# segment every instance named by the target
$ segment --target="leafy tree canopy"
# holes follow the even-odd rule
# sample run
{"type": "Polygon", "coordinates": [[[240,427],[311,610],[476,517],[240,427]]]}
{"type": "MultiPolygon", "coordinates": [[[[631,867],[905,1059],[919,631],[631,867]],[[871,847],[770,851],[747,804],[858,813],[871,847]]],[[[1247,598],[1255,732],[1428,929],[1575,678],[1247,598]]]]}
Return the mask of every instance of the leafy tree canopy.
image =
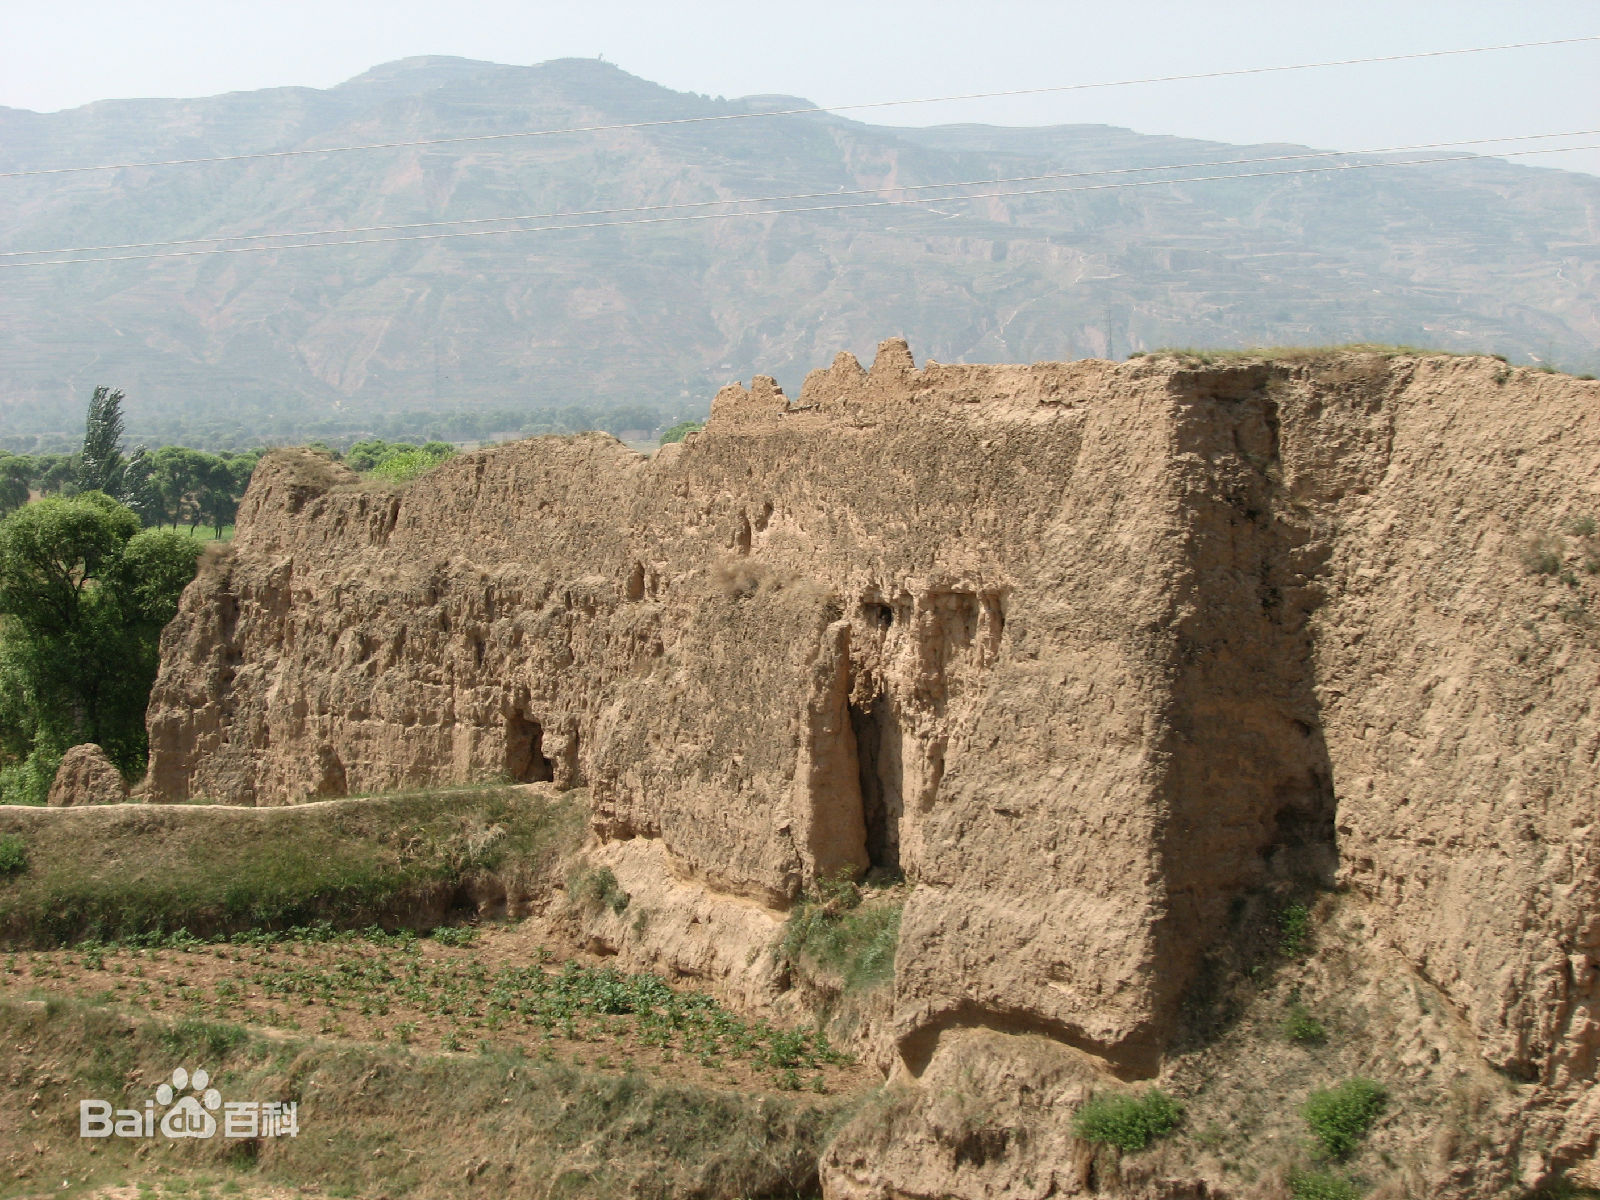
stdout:
{"type": "Polygon", "coordinates": [[[679,422],[665,430],[660,437],[660,444],[665,445],[683,441],[688,434],[702,430],[705,425],[705,421],[693,420],[687,420],[679,422]]]}
{"type": "Polygon", "coordinates": [[[41,800],[55,761],[70,744],[97,741],[126,775],[142,770],[147,747],[143,716],[156,672],[160,631],[176,612],[179,595],[193,576],[201,547],[191,536],[163,530],[142,530],[136,513],[102,493],[90,492],[71,497],[45,497],[0,520],[0,798],[41,800]]]}
{"type": "Polygon", "coordinates": [[[0,524],[0,611],[15,617],[27,627],[51,635],[62,634],[77,623],[86,586],[120,555],[129,540],[141,530],[136,514],[97,491],[70,498],[49,497],[15,511],[0,524]]]}

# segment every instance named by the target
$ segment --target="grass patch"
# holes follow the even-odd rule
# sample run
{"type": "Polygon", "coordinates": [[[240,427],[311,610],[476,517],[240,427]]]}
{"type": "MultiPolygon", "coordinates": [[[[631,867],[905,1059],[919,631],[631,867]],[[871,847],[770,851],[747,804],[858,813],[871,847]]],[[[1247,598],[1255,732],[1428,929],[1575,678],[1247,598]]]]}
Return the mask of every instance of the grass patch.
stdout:
{"type": "Polygon", "coordinates": [[[1283,908],[1278,915],[1278,950],[1284,956],[1290,958],[1301,958],[1310,951],[1312,937],[1311,912],[1307,904],[1293,903],[1283,908]]]}
{"type": "Polygon", "coordinates": [[[1361,1200],[1364,1191],[1347,1178],[1327,1171],[1291,1174],[1289,1183],[1290,1193],[1294,1200],[1361,1200]]]}
{"type": "Polygon", "coordinates": [[[185,932],[200,938],[248,929],[279,930],[325,922],[341,927],[430,928],[443,922],[466,894],[488,882],[528,894],[547,886],[561,859],[582,841],[582,807],[569,799],[548,799],[500,788],[481,788],[259,809],[140,805],[60,809],[0,808],[0,835],[23,839],[31,850],[29,870],[0,889],[0,946],[52,946],[87,938],[111,940],[185,932]]]}
{"type": "Polygon", "coordinates": [[[1110,1145],[1126,1152],[1141,1150],[1152,1141],[1176,1128],[1182,1119],[1183,1109],[1179,1103],[1158,1089],[1153,1088],[1138,1096],[1127,1094],[1093,1096],[1074,1113],[1072,1124],[1074,1135],[1083,1140],[1110,1145]]]}
{"type": "Polygon", "coordinates": [[[867,894],[846,876],[824,879],[795,907],[786,925],[780,950],[789,961],[816,968],[838,977],[845,992],[866,991],[892,982],[903,901],[867,894]]]}
{"type": "Polygon", "coordinates": [[[422,449],[413,449],[390,455],[375,465],[370,472],[371,476],[393,483],[407,482],[433,469],[449,455],[436,455],[422,449]]]}
{"type": "Polygon", "coordinates": [[[473,1193],[550,1195],[567,1198],[696,1196],[711,1200],[815,1195],[817,1158],[841,1108],[837,1101],[767,1096],[759,1104],[740,1094],[650,1080],[634,1073],[606,1074],[507,1053],[431,1055],[400,1048],[350,1046],[259,1036],[224,1022],[136,1020],[104,1007],[69,1003],[40,1007],[0,1000],[0,1103],[21,1119],[34,1152],[18,1162],[21,1190],[33,1195],[63,1179],[99,1181],[211,1179],[225,1192],[318,1185],[322,1194],[451,1197],[473,1193]],[[300,1136],[260,1139],[247,1146],[220,1138],[160,1142],[138,1155],[142,1142],[111,1138],[92,1148],[77,1136],[77,1101],[90,1097],[138,1109],[176,1065],[205,1069],[225,1099],[295,1102],[300,1136]]]}
{"type": "Polygon", "coordinates": [[[1387,1106],[1388,1092],[1383,1086],[1369,1079],[1357,1077],[1345,1081],[1333,1088],[1312,1092],[1302,1109],[1302,1115],[1325,1153],[1332,1158],[1345,1158],[1358,1146],[1387,1106]]]}
{"type": "Polygon", "coordinates": [[[1323,1045],[1327,1039],[1327,1028],[1302,1004],[1297,1002],[1290,1005],[1283,1026],[1284,1035],[1291,1041],[1306,1045],[1323,1045]]]}
{"type": "Polygon", "coordinates": [[[181,525],[176,527],[176,531],[202,543],[223,542],[229,542],[233,540],[235,535],[235,527],[232,523],[222,526],[221,535],[217,534],[215,526],[203,524],[196,527],[192,527],[181,525]]]}
{"type": "Polygon", "coordinates": [[[592,913],[607,909],[619,915],[627,909],[631,898],[622,888],[609,868],[583,868],[573,873],[568,882],[568,894],[579,907],[592,913]]]}
{"type": "Polygon", "coordinates": [[[26,871],[28,864],[28,857],[26,844],[20,836],[13,834],[0,835],[0,877],[15,875],[26,871]]]}

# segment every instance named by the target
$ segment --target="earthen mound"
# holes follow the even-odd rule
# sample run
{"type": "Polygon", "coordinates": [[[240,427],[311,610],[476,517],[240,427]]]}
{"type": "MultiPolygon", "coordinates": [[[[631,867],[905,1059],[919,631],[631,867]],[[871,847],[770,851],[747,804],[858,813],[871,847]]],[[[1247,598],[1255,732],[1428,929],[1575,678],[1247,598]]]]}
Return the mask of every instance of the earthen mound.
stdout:
{"type": "Polygon", "coordinates": [[[48,794],[48,806],[55,807],[125,803],[130,792],[127,783],[100,746],[91,742],[71,747],[63,757],[48,794]]]}

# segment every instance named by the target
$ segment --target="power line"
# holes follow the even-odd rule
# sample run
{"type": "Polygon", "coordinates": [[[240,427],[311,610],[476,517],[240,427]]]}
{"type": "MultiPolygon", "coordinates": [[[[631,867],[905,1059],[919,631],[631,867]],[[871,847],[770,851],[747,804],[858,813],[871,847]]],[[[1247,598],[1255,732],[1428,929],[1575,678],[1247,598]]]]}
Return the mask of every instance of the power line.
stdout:
{"type": "Polygon", "coordinates": [[[1571,131],[1412,144],[1356,150],[1331,150],[1174,164],[1079,171],[1056,171],[1033,175],[907,185],[771,195],[593,209],[440,220],[325,229],[230,235],[226,234],[148,242],[0,251],[0,258],[87,253],[286,238],[306,238],[536,220],[555,220],[712,207],[867,195],[885,191],[910,192],[1065,179],[1197,169],[1357,155],[1369,155],[1598,135],[1600,128],[1571,131]]]}
{"type": "Polygon", "coordinates": [[[866,110],[937,103],[991,99],[1246,76],[1447,57],[1600,41],[1599,34],[1539,41],[1270,66],[962,94],[776,110],[497,133],[251,153],[0,172],[0,179],[127,169],[195,165],[455,144],[480,143],[509,139],[606,132],[719,122],[866,110]]]}
{"type": "MultiPolygon", "coordinates": [[[[1062,188],[1041,188],[898,200],[887,199],[730,213],[708,213],[492,230],[478,230],[279,245],[231,247],[90,258],[65,258],[22,263],[0,263],[0,271],[26,269],[31,267],[136,261],[349,246],[356,246],[444,240],[520,234],[681,223],[749,217],[785,215],[990,199],[1106,191],[1130,188],[1318,174],[1333,172],[1480,161],[1484,155],[1456,155],[1452,156],[1383,162],[1334,164],[1328,166],[1156,180],[1127,181],[1062,188]]],[[[1496,158],[1507,158],[1600,149],[1600,142],[1585,145],[1506,152],[1496,158]]]]}

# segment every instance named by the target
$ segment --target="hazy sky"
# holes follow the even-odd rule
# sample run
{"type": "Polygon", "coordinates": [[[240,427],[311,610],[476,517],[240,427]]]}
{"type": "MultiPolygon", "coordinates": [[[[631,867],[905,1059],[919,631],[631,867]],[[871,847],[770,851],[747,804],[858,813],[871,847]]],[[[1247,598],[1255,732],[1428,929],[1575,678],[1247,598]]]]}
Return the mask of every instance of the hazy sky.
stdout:
{"type": "MultiPolygon", "coordinates": [[[[498,0],[320,0],[0,1],[0,104],[42,111],[131,96],[193,96],[282,85],[331,86],[381,62],[412,55],[445,54],[516,63],[598,54],[631,72],[675,89],[730,96],[781,91],[827,104],[1006,89],[1600,34],[1598,0],[1385,0],[1251,0],[1241,3],[1043,0],[992,0],[988,3],[746,0],[736,3],[511,3],[498,0]]],[[[925,124],[956,120],[1011,124],[1098,122],[1233,142],[1288,141],[1345,149],[1600,127],[1600,41],[1579,45],[1241,79],[1167,84],[1039,97],[893,109],[859,116],[877,122],[925,124]]],[[[1600,150],[1523,161],[1600,173],[1600,150]]]]}

